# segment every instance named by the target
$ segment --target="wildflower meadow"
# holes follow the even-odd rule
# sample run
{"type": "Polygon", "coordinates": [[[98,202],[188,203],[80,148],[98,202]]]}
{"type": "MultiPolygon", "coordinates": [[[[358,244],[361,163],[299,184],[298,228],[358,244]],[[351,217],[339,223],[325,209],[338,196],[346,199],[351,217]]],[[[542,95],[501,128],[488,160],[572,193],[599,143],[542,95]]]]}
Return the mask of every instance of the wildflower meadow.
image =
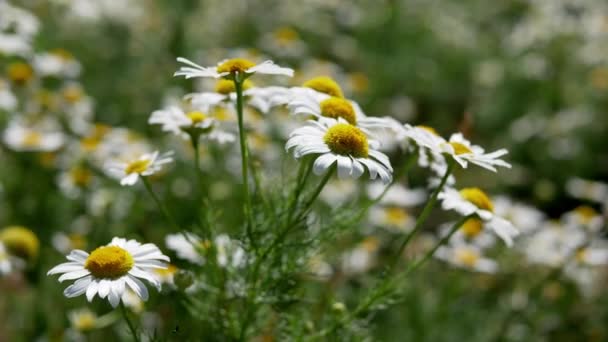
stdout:
{"type": "Polygon", "coordinates": [[[593,0],[376,0],[0,0],[0,341],[565,341],[608,341],[608,151],[608,2],[593,0]]]}

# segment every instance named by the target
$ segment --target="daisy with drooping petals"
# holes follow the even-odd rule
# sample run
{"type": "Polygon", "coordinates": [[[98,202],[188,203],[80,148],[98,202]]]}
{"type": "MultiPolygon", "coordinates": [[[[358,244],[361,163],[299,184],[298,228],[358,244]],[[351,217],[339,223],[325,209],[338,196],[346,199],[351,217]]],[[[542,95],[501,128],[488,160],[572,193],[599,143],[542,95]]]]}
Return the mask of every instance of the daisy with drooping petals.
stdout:
{"type": "Polygon", "coordinates": [[[485,226],[489,228],[505,242],[508,246],[512,246],[514,237],[518,235],[519,231],[507,220],[494,214],[494,206],[489,197],[483,191],[478,188],[464,188],[459,191],[452,188],[446,188],[438,194],[438,198],[442,200],[442,206],[444,210],[453,210],[464,216],[475,215],[481,219],[485,224],[485,226]]]}
{"type": "Polygon", "coordinates": [[[130,240],[114,237],[110,244],[98,248],[90,253],[80,250],[73,250],[66,258],[70,261],[59,265],[48,271],[47,275],[62,274],[59,278],[60,282],[67,280],[77,280],[64,290],[64,296],[71,298],[85,294],[89,302],[97,295],[103,299],[107,297],[110,303],[114,308],[118,305],[127,288],[131,289],[144,301],[148,299],[148,291],[145,285],[140,279],[146,280],[160,290],[160,283],[152,270],[157,269],[165,269],[170,259],[166,256],[153,244],[142,244],[134,240],[130,240]]]}
{"type": "Polygon", "coordinates": [[[157,124],[161,125],[163,131],[172,133],[176,135],[185,135],[187,138],[187,133],[197,131],[200,133],[211,131],[216,120],[200,111],[194,111],[186,112],[176,106],[172,106],[168,108],[154,111],[151,115],[148,121],[149,124],[157,124]]]}
{"type": "Polygon", "coordinates": [[[187,79],[197,77],[212,77],[214,78],[229,77],[233,78],[237,74],[247,77],[255,73],[274,75],[283,75],[292,77],[294,73],[293,69],[278,66],[269,60],[257,64],[246,59],[237,58],[224,60],[218,63],[216,67],[203,67],[183,57],[178,57],[176,61],[188,65],[181,67],[178,71],[174,73],[174,76],[183,76],[187,79]]]}
{"type": "Polygon", "coordinates": [[[485,153],[484,149],[479,146],[473,145],[459,133],[453,134],[448,141],[441,137],[433,130],[423,126],[413,127],[405,124],[404,130],[401,134],[402,137],[406,137],[414,141],[416,145],[429,149],[432,155],[446,155],[452,157],[462,168],[467,168],[469,162],[489,170],[496,172],[496,166],[511,168],[510,164],[498,158],[500,158],[508,153],[507,149],[502,149],[489,153],[485,153]]]}
{"type": "Polygon", "coordinates": [[[367,134],[361,129],[348,123],[341,118],[337,119],[322,118],[318,121],[309,121],[309,125],[294,130],[286,144],[286,150],[293,150],[294,158],[299,158],[308,154],[318,155],[313,165],[313,172],[317,175],[325,174],[336,162],[339,179],[348,177],[359,178],[367,168],[371,179],[375,179],[378,175],[385,184],[391,182],[393,169],[387,156],[377,150],[379,142],[368,139],[367,134]]]}
{"type": "Polygon", "coordinates": [[[126,162],[113,162],[108,164],[106,168],[111,175],[121,180],[120,184],[124,186],[127,185],[134,185],[141,176],[149,176],[161,170],[163,165],[170,163],[174,160],[171,157],[173,150],[160,155],[158,151],[151,153],[145,154],[136,159],[126,162]]]}
{"type": "Polygon", "coordinates": [[[471,244],[461,243],[453,243],[448,245],[439,247],[434,256],[439,259],[447,262],[455,266],[466,269],[484,273],[496,273],[498,269],[498,264],[493,260],[483,256],[483,251],[477,246],[471,244]]]}

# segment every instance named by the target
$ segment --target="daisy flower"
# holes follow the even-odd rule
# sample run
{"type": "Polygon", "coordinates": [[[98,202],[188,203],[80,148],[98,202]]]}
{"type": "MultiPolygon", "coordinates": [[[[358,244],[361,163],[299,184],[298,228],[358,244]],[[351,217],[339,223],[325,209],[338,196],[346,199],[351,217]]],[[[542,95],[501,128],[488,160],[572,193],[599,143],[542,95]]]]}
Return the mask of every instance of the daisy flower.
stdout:
{"type": "Polygon", "coordinates": [[[54,127],[45,128],[44,125],[28,126],[18,122],[13,122],[8,126],[4,132],[3,139],[6,145],[13,150],[20,152],[51,152],[59,149],[65,144],[65,138],[64,134],[58,131],[54,131],[54,127]]]}
{"type": "Polygon", "coordinates": [[[441,137],[433,129],[424,126],[414,127],[406,124],[401,134],[402,137],[411,139],[417,145],[430,150],[432,156],[445,155],[454,159],[461,167],[466,168],[471,163],[492,171],[496,172],[496,166],[511,168],[510,164],[500,159],[498,159],[508,153],[507,149],[502,149],[489,153],[485,153],[484,149],[477,145],[473,145],[459,133],[453,134],[448,141],[441,137]]]}
{"type": "MultiPolygon", "coordinates": [[[[165,243],[168,248],[174,251],[179,258],[187,260],[195,264],[200,265],[205,263],[204,258],[199,251],[210,248],[212,243],[208,240],[203,240],[199,237],[191,233],[184,234],[171,234],[166,236],[165,243]]],[[[244,266],[246,261],[246,256],[245,251],[236,240],[232,240],[227,234],[222,234],[214,237],[213,244],[216,250],[217,263],[222,267],[232,267],[236,268],[244,266]]]]}
{"type": "Polygon", "coordinates": [[[258,64],[248,60],[240,58],[232,59],[227,59],[219,62],[216,67],[203,67],[183,57],[178,57],[177,61],[186,65],[181,67],[178,71],[174,73],[174,76],[183,76],[187,79],[197,77],[210,77],[217,78],[226,77],[233,78],[237,75],[244,75],[246,78],[255,73],[274,75],[283,75],[292,77],[294,73],[293,69],[281,67],[268,60],[258,64]]]}
{"type": "Polygon", "coordinates": [[[196,111],[185,112],[180,108],[176,106],[172,106],[168,108],[155,111],[152,113],[148,121],[149,124],[160,124],[163,131],[172,133],[176,135],[187,136],[185,133],[203,133],[211,131],[216,120],[200,111],[194,110],[196,111]]]}
{"type": "Polygon", "coordinates": [[[484,273],[495,273],[498,269],[498,264],[493,260],[483,256],[482,250],[478,246],[467,244],[449,244],[451,245],[442,246],[438,248],[434,255],[437,258],[458,267],[484,273]]]}
{"type": "Polygon", "coordinates": [[[485,226],[489,228],[501,238],[508,246],[512,246],[513,238],[519,234],[519,231],[507,220],[499,216],[494,213],[494,206],[491,200],[483,191],[478,188],[464,188],[459,191],[452,188],[445,188],[437,197],[442,200],[442,206],[444,210],[453,210],[464,216],[472,215],[476,215],[484,222],[485,226]]]}
{"type": "Polygon", "coordinates": [[[110,303],[114,308],[118,305],[127,288],[131,289],[144,301],[148,299],[148,291],[145,285],[140,279],[145,279],[160,290],[160,283],[154,274],[153,270],[167,268],[167,264],[170,260],[153,244],[142,244],[134,240],[130,240],[114,237],[110,244],[98,248],[90,253],[80,250],[74,250],[66,257],[69,261],[55,267],[48,271],[47,275],[60,274],[59,281],[70,280],[77,280],[64,290],[64,296],[71,298],[85,294],[89,302],[97,295],[103,299],[107,297],[110,303]]]}
{"type": "Polygon", "coordinates": [[[160,155],[158,151],[154,151],[156,152],[144,154],[138,158],[125,162],[113,162],[108,164],[106,168],[111,175],[121,180],[120,184],[124,186],[127,185],[134,185],[141,176],[149,176],[161,170],[163,165],[170,163],[174,160],[171,157],[173,150],[160,155]]]}
{"type": "Polygon", "coordinates": [[[293,150],[294,157],[299,158],[310,154],[317,155],[313,167],[313,172],[317,175],[324,174],[335,162],[337,165],[338,177],[343,179],[348,177],[359,178],[367,169],[372,180],[378,176],[386,184],[391,182],[393,169],[387,156],[376,149],[380,146],[377,141],[368,139],[367,134],[361,129],[348,123],[341,118],[337,120],[324,118],[318,121],[309,121],[309,125],[297,129],[292,132],[286,144],[286,150],[293,150]]]}

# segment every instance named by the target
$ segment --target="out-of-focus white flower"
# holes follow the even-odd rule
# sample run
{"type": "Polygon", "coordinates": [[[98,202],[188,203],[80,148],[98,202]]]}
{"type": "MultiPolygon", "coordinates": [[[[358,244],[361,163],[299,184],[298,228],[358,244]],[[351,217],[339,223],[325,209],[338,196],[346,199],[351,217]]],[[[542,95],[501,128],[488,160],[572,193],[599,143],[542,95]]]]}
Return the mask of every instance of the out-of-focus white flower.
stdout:
{"type": "Polygon", "coordinates": [[[494,206],[494,212],[498,215],[512,222],[514,226],[518,228],[522,234],[526,234],[539,229],[545,217],[543,213],[534,207],[521,203],[516,202],[505,196],[497,196],[492,199],[494,206]]]}
{"type": "Polygon", "coordinates": [[[523,241],[521,249],[529,262],[553,267],[562,266],[573,253],[584,244],[587,239],[585,232],[579,228],[570,227],[564,226],[558,222],[552,221],[548,221],[537,231],[523,241]]]}
{"type": "Polygon", "coordinates": [[[584,228],[590,232],[599,232],[602,228],[605,222],[604,217],[592,207],[583,205],[578,207],[571,211],[566,213],[562,217],[563,225],[580,228],[584,228]]]}
{"type": "Polygon", "coordinates": [[[401,184],[384,185],[378,182],[373,182],[368,185],[367,190],[368,196],[373,199],[379,197],[385,190],[388,185],[390,187],[383,196],[379,203],[383,205],[389,205],[409,207],[415,206],[424,203],[427,198],[427,190],[420,188],[414,189],[410,189],[401,184]]]}
{"type": "Polygon", "coordinates": [[[173,150],[160,155],[158,151],[151,153],[145,154],[135,159],[125,162],[109,162],[106,167],[110,175],[120,180],[121,185],[133,185],[138,182],[139,177],[152,175],[160,171],[164,165],[172,162],[173,150]]]}
{"type": "Polygon", "coordinates": [[[309,125],[296,129],[291,135],[286,144],[286,150],[293,149],[294,157],[299,158],[311,154],[317,155],[313,167],[313,172],[318,175],[324,174],[331,167],[337,163],[338,178],[359,178],[365,171],[369,169],[370,178],[375,179],[378,175],[384,183],[389,183],[392,179],[392,169],[388,156],[376,150],[380,143],[373,140],[369,140],[366,134],[360,129],[341,119],[337,120],[326,118],[316,121],[309,121],[309,125]]]}
{"type": "Polygon", "coordinates": [[[217,255],[217,263],[222,267],[238,268],[244,266],[246,261],[246,256],[245,251],[236,240],[232,240],[228,235],[222,234],[215,237],[213,243],[207,240],[203,240],[199,237],[191,233],[180,234],[170,234],[165,237],[165,243],[168,248],[176,252],[178,257],[189,261],[196,264],[201,265],[205,263],[205,261],[199,250],[211,248],[212,243],[217,255]]]}
{"type": "Polygon", "coordinates": [[[608,184],[600,182],[582,179],[580,178],[571,178],[566,184],[566,189],[569,194],[575,198],[593,201],[598,203],[602,203],[608,201],[608,184]]]}
{"type": "Polygon", "coordinates": [[[195,77],[211,77],[215,78],[226,77],[233,77],[237,74],[247,77],[256,73],[272,75],[283,75],[292,77],[294,72],[293,69],[281,67],[268,60],[258,64],[248,60],[239,58],[220,61],[216,67],[203,67],[183,57],[178,57],[177,61],[186,65],[181,67],[178,71],[174,73],[174,76],[183,76],[188,79],[195,77]]]}
{"type": "Polygon", "coordinates": [[[177,106],[173,106],[165,109],[154,111],[148,121],[151,124],[160,124],[163,131],[170,132],[177,135],[182,135],[191,130],[197,130],[201,132],[209,131],[212,129],[215,122],[214,118],[208,116],[200,111],[192,111],[187,113],[177,106]]]}
{"type": "Polygon", "coordinates": [[[442,246],[435,252],[434,256],[439,259],[461,268],[484,273],[495,273],[498,269],[498,264],[493,260],[484,256],[482,250],[477,246],[469,244],[450,244],[448,245],[442,246]]]}
{"type": "Polygon", "coordinates": [[[465,188],[458,191],[451,188],[446,188],[440,192],[438,197],[442,202],[442,206],[444,210],[453,210],[464,216],[473,215],[477,215],[480,219],[484,221],[486,226],[496,233],[508,246],[512,246],[514,237],[518,235],[519,231],[510,222],[494,213],[494,205],[486,194],[478,188],[465,188]]]}
{"type": "Polygon", "coordinates": [[[33,125],[27,125],[19,120],[15,120],[9,124],[4,133],[3,140],[8,147],[16,151],[23,152],[48,152],[55,151],[61,148],[65,141],[64,134],[59,131],[55,130],[55,125],[49,122],[38,123],[33,125]]]}
{"type": "Polygon", "coordinates": [[[4,80],[0,79],[0,110],[8,111],[12,111],[16,109],[18,103],[16,97],[11,90],[8,83],[4,80]]]}
{"type": "Polygon", "coordinates": [[[81,66],[79,62],[68,52],[64,50],[57,50],[43,53],[34,56],[32,65],[35,71],[41,76],[49,76],[60,77],[75,78],[80,74],[81,66]]]}
{"type": "Polygon", "coordinates": [[[64,295],[69,298],[75,297],[86,293],[87,300],[91,301],[96,295],[103,299],[107,297],[110,303],[114,308],[118,305],[126,290],[127,285],[143,300],[148,300],[148,291],[145,285],[139,279],[145,279],[160,290],[160,282],[153,276],[153,270],[159,268],[167,268],[167,264],[170,260],[154,244],[142,244],[134,240],[128,240],[115,237],[110,244],[98,248],[90,253],[80,250],[74,250],[66,257],[70,262],[61,264],[48,271],[47,275],[62,273],[58,281],[71,280],[77,280],[65,290],[64,295]]]}
{"type": "Polygon", "coordinates": [[[375,236],[371,236],[364,239],[358,246],[351,250],[344,253],[342,257],[342,271],[346,274],[352,275],[366,272],[374,266],[376,262],[376,255],[379,248],[380,241],[375,236]]]}
{"type": "Polygon", "coordinates": [[[414,218],[409,214],[405,208],[393,206],[382,206],[378,205],[371,208],[368,213],[368,219],[371,224],[385,228],[391,231],[403,233],[411,231],[413,229],[415,222],[414,218]]]}
{"type": "Polygon", "coordinates": [[[3,243],[1,241],[0,244],[0,275],[3,275],[11,273],[14,269],[13,257],[8,253],[3,243]]]}

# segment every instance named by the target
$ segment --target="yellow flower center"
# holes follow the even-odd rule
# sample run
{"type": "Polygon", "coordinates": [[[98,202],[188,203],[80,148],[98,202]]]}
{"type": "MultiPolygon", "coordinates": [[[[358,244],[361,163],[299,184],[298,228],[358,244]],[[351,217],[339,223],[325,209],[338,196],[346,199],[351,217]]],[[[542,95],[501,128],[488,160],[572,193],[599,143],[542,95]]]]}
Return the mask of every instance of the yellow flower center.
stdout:
{"type": "Polygon", "coordinates": [[[51,50],[51,53],[65,61],[73,60],[74,58],[72,54],[68,51],[64,49],[59,48],[51,50]]]}
{"type": "Polygon", "coordinates": [[[594,217],[598,216],[598,213],[592,207],[588,206],[580,206],[573,210],[579,217],[582,223],[585,224],[589,223],[594,217]]]}
{"type": "Polygon", "coordinates": [[[80,187],[85,187],[90,184],[91,181],[93,176],[92,172],[86,168],[82,166],[76,166],[70,170],[69,175],[71,179],[74,184],[80,187]]]}
{"type": "Polygon", "coordinates": [[[576,261],[580,263],[584,263],[586,259],[587,255],[587,250],[584,248],[580,248],[582,249],[577,250],[575,256],[576,261]]]}
{"type": "Polygon", "coordinates": [[[403,224],[409,217],[409,216],[406,210],[402,208],[396,207],[390,207],[385,209],[385,218],[387,223],[393,225],[398,226],[403,224]]]}
{"type": "Polygon", "coordinates": [[[206,119],[206,115],[199,111],[193,111],[186,114],[186,115],[192,122],[192,124],[197,124],[202,122],[206,119]]]}
{"type": "Polygon", "coordinates": [[[28,64],[23,62],[15,62],[8,65],[7,69],[7,73],[9,78],[16,83],[21,84],[25,83],[31,79],[33,75],[33,71],[32,67],[28,64]]]}
{"type": "Polygon", "coordinates": [[[335,97],[331,97],[324,100],[320,102],[321,115],[332,118],[336,119],[341,118],[353,125],[356,125],[356,115],[352,104],[348,101],[342,98],[335,97]]]}
{"type": "Polygon", "coordinates": [[[65,100],[69,103],[73,104],[78,102],[83,96],[84,94],[81,88],[80,88],[76,86],[69,86],[63,90],[63,96],[65,100]]]}
{"type": "Polygon", "coordinates": [[[128,175],[129,174],[138,173],[142,173],[147,170],[151,163],[152,162],[148,159],[142,159],[134,161],[133,161],[128,164],[125,169],[125,173],[128,175]]]}
{"type": "Polygon", "coordinates": [[[0,240],[6,247],[9,252],[10,253],[19,257],[32,261],[36,259],[38,255],[40,243],[36,235],[30,229],[20,226],[8,226],[0,232],[0,240]]]}
{"type": "Polygon", "coordinates": [[[458,262],[466,266],[471,267],[475,266],[475,265],[479,259],[479,254],[475,251],[471,249],[462,248],[455,251],[455,257],[458,262]]]}
{"type": "Polygon", "coordinates": [[[41,145],[42,139],[42,135],[39,133],[34,131],[30,131],[26,133],[25,134],[22,139],[22,144],[26,147],[37,147],[41,145]]]}
{"type": "Polygon", "coordinates": [[[232,74],[235,73],[243,73],[247,70],[255,66],[256,64],[246,59],[238,58],[230,59],[224,62],[217,67],[217,72],[222,73],[227,72],[232,74]]]}
{"type": "Polygon", "coordinates": [[[86,240],[84,236],[79,234],[71,234],[67,236],[67,237],[69,241],[71,250],[72,249],[81,249],[85,248],[86,244],[86,240]]]}
{"type": "Polygon", "coordinates": [[[91,272],[91,274],[97,278],[105,278],[114,279],[123,276],[129,272],[134,264],[134,260],[131,254],[124,249],[117,246],[104,246],[96,249],[86,259],[84,267],[91,272]]]}
{"type": "Polygon", "coordinates": [[[473,153],[471,149],[465,145],[461,143],[457,142],[450,142],[449,144],[453,147],[454,151],[455,154],[458,155],[465,154],[469,154],[473,153]]]}
{"type": "MultiPolygon", "coordinates": [[[[215,88],[215,92],[222,94],[227,95],[236,91],[234,81],[227,79],[219,79],[216,83],[215,88]]],[[[250,89],[253,85],[253,83],[249,80],[245,80],[243,83],[243,90],[245,90],[250,89]]]]}
{"type": "Polygon", "coordinates": [[[168,263],[167,268],[155,268],[154,271],[156,274],[162,277],[168,277],[175,274],[178,270],[177,266],[168,263]]]}
{"type": "Polygon", "coordinates": [[[483,224],[481,220],[476,218],[470,218],[462,225],[460,229],[463,234],[468,238],[472,238],[478,235],[483,229],[483,224]]]}
{"type": "Polygon", "coordinates": [[[418,125],[417,128],[424,130],[436,136],[439,136],[438,132],[432,127],[423,125],[418,125]]]}
{"type": "Polygon", "coordinates": [[[95,329],[97,317],[92,313],[90,312],[82,312],[78,314],[73,323],[74,327],[74,328],[80,331],[87,331],[95,329]]]}
{"type": "Polygon", "coordinates": [[[212,110],[211,115],[214,118],[219,121],[228,121],[230,120],[232,116],[230,112],[230,111],[223,107],[217,107],[212,110]]]}
{"type": "Polygon", "coordinates": [[[494,205],[490,199],[481,189],[477,188],[464,188],[460,191],[460,195],[466,200],[472,203],[480,209],[485,210],[492,212],[494,211],[494,205]]]}
{"type": "Polygon", "coordinates": [[[303,84],[303,88],[304,87],[310,88],[319,92],[327,94],[331,96],[336,97],[343,98],[344,96],[341,87],[332,78],[325,76],[320,76],[311,79],[307,81],[303,84]]]}
{"type": "Polygon", "coordinates": [[[366,158],[368,155],[368,141],[366,135],[358,128],[349,124],[343,123],[338,123],[328,129],[324,136],[324,141],[332,152],[342,155],[351,155],[358,158],[366,158]]]}
{"type": "Polygon", "coordinates": [[[287,45],[292,42],[296,41],[299,37],[298,33],[293,29],[288,27],[283,27],[278,29],[274,32],[274,36],[277,41],[280,45],[287,45]]]}
{"type": "Polygon", "coordinates": [[[361,247],[368,252],[373,252],[377,250],[379,246],[379,240],[375,237],[368,237],[361,242],[361,247]]]}

